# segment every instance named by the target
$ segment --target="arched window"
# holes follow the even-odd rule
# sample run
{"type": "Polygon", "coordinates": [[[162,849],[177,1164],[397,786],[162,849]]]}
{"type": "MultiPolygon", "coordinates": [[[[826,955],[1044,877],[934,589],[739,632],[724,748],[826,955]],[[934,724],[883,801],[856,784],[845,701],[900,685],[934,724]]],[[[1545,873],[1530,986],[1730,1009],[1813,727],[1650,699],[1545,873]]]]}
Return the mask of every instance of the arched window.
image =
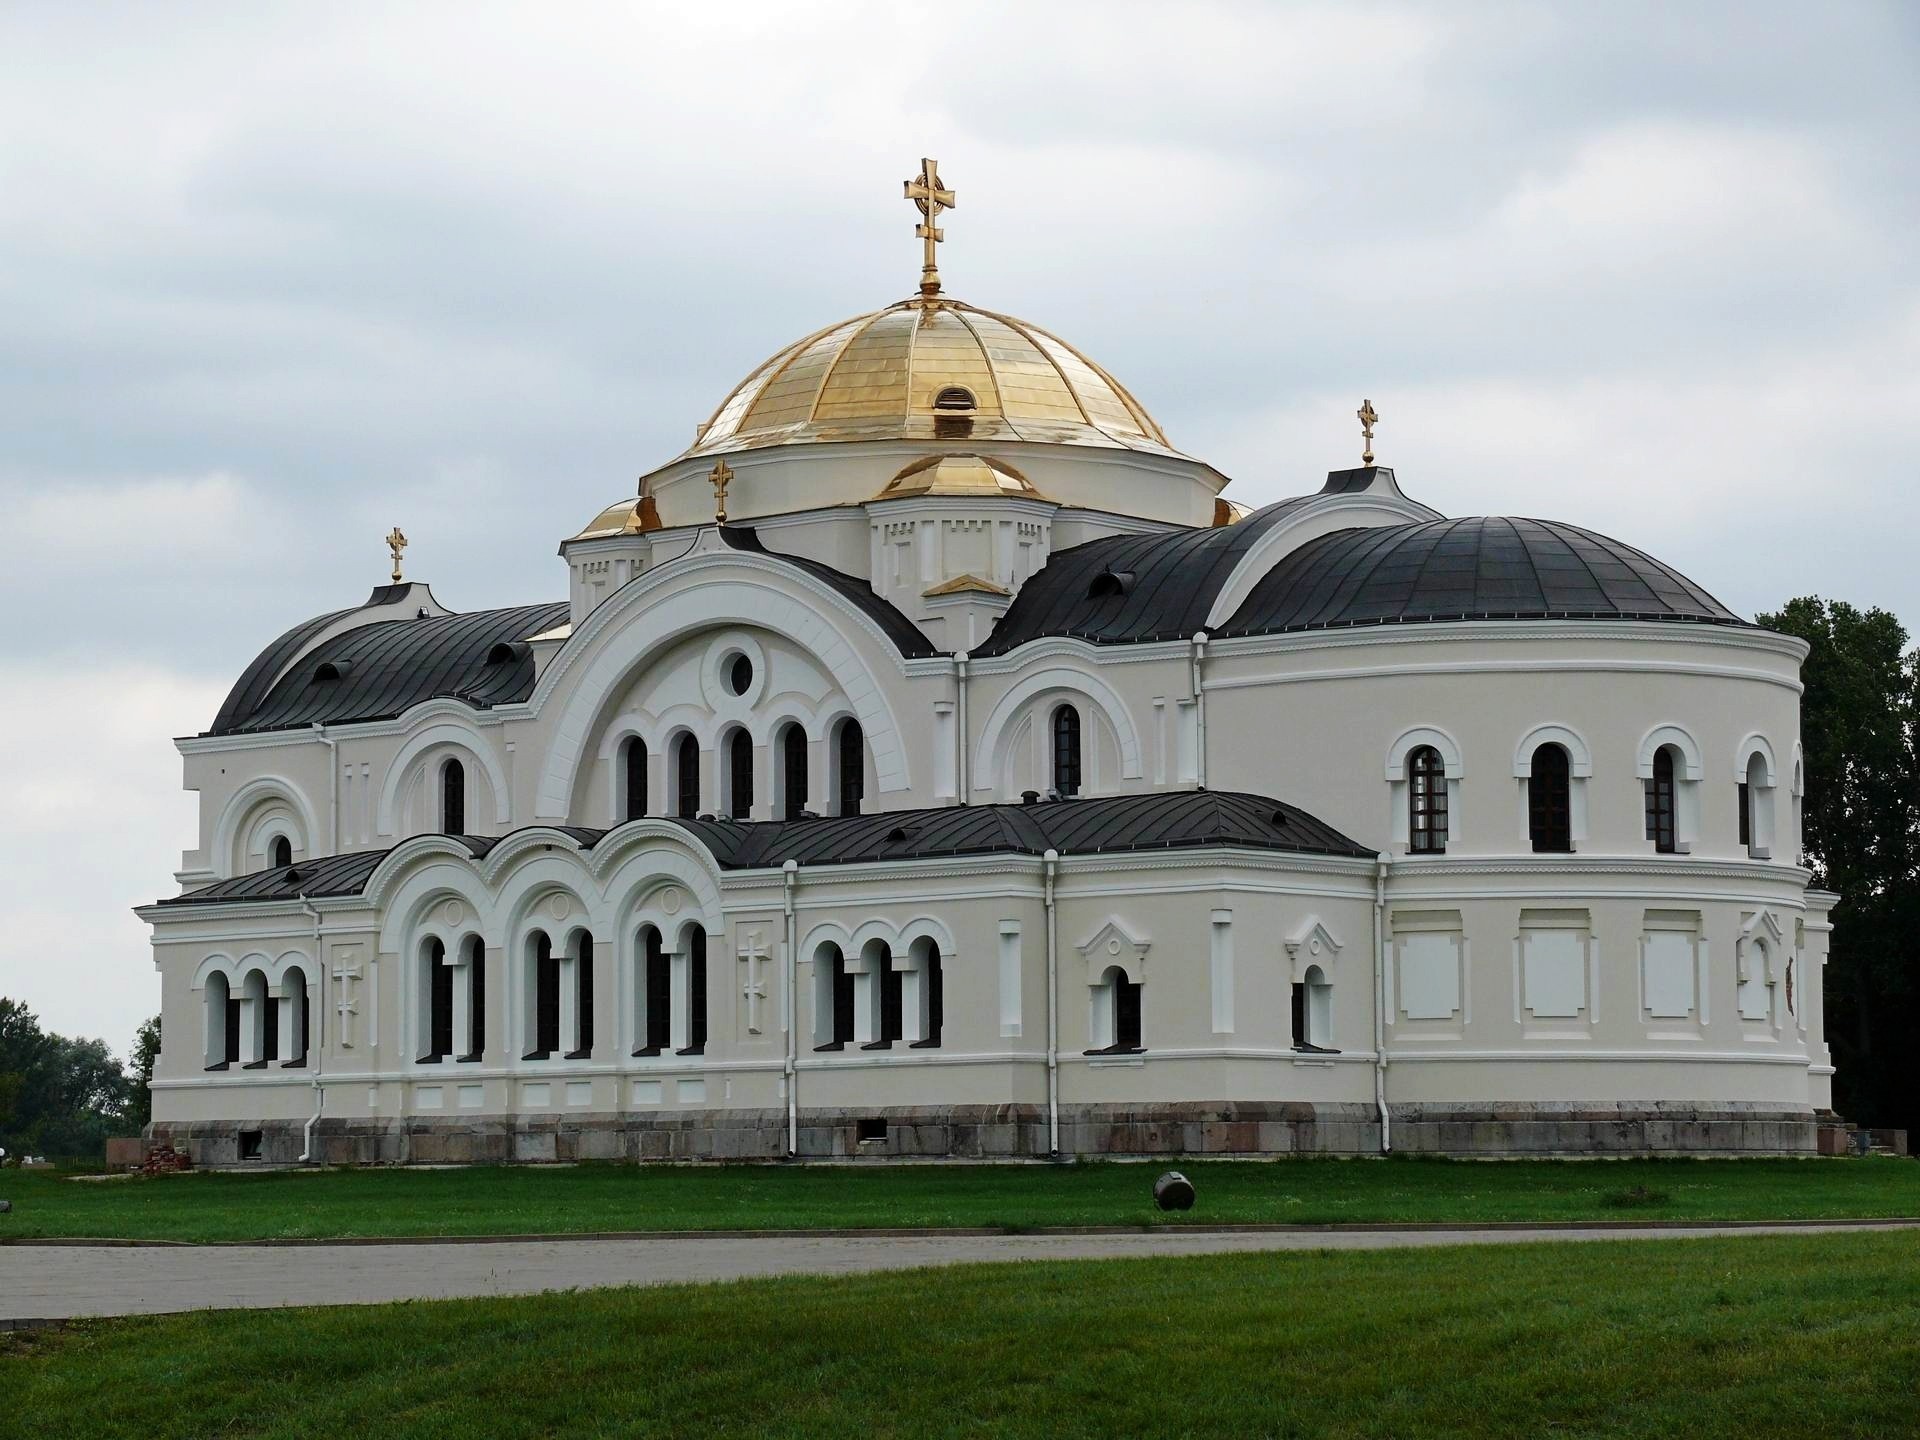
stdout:
{"type": "Polygon", "coordinates": [[[695,818],[700,812],[699,742],[691,732],[683,732],[675,742],[674,750],[676,797],[676,814],[681,818],[695,818]]]}
{"type": "Polygon", "coordinates": [[[210,1071],[227,1069],[238,1057],[239,1041],[239,1002],[231,993],[231,983],[224,973],[216,972],[208,977],[205,990],[205,1068],[210,1071]]]}
{"type": "Polygon", "coordinates": [[[730,735],[727,748],[729,778],[728,813],[733,819],[750,819],[753,806],[753,746],[751,736],[744,728],[737,728],[730,735]]]}
{"type": "Polygon", "coordinates": [[[1541,745],[1533,752],[1528,788],[1528,810],[1531,847],[1535,853],[1572,853],[1571,828],[1570,765],[1568,753],[1560,744],[1550,742],[1541,745]]]}
{"type": "Polygon", "coordinates": [[[820,1051],[840,1051],[855,1039],[855,977],[847,972],[843,953],[837,945],[828,944],[820,947],[815,958],[815,1050],[820,1051]]]}
{"type": "Polygon", "coordinates": [[[1744,780],[1739,786],[1739,842],[1747,851],[1750,858],[1770,859],[1772,836],[1772,790],[1766,757],[1757,750],[1748,758],[1744,780]]]}
{"type": "Polygon", "coordinates": [[[891,948],[882,940],[868,941],[863,953],[864,972],[859,978],[859,1003],[867,1018],[866,1029],[872,1038],[863,1044],[862,1049],[887,1049],[903,1037],[902,975],[894,968],[891,948]]]}
{"type": "Polygon", "coordinates": [[[468,997],[469,1001],[467,1034],[464,1038],[464,1052],[458,1058],[464,1062],[478,1062],[483,1059],[486,1047],[486,955],[484,939],[473,935],[466,941],[468,997]]]}
{"type": "Polygon", "coordinates": [[[444,943],[436,937],[424,944],[421,963],[421,1030],[418,1063],[439,1063],[453,1051],[453,972],[448,963],[444,943]]]}
{"type": "Polygon", "coordinates": [[[244,1068],[254,1069],[263,1068],[274,1057],[277,1037],[274,1012],[264,971],[256,969],[247,973],[242,982],[240,1010],[240,1030],[237,1046],[237,1055],[244,1068]]]}
{"type": "Polygon", "coordinates": [[[860,815],[864,794],[864,778],[865,760],[863,731],[857,721],[850,718],[841,722],[836,735],[836,751],[837,813],[844,816],[860,815]]]}
{"type": "Polygon", "coordinates": [[[284,1050],[288,1053],[283,1065],[287,1067],[300,1067],[307,1064],[310,1047],[310,1023],[307,999],[307,983],[303,969],[291,966],[282,978],[282,988],[286,1017],[284,1050]]]}
{"type": "Polygon", "coordinates": [[[560,960],[553,950],[551,938],[543,931],[536,931],[528,940],[529,1002],[527,1007],[529,1048],[523,1058],[530,1060],[548,1059],[560,1046],[560,960]]]}
{"type": "Polygon", "coordinates": [[[1409,756],[1407,762],[1409,818],[1409,849],[1414,854],[1440,854],[1445,852],[1449,832],[1448,793],[1444,762],[1438,750],[1431,746],[1419,746],[1409,756]]]}
{"type": "Polygon", "coordinates": [[[1070,704],[1062,704],[1054,710],[1051,723],[1053,754],[1053,788],[1060,796],[1073,796],[1079,793],[1082,781],[1081,744],[1081,724],[1077,709],[1070,704]]]}
{"type": "Polygon", "coordinates": [[[686,1055],[700,1055],[704,1053],[708,1032],[707,1014],[708,1006],[707,938],[704,927],[691,926],[684,932],[688,969],[687,999],[688,1006],[687,1045],[676,1053],[686,1055]]]}
{"type": "Polygon", "coordinates": [[[912,982],[913,990],[906,1008],[913,1021],[913,1038],[910,1048],[938,1048],[941,1044],[944,1010],[944,980],[940,953],[936,944],[928,937],[914,942],[910,952],[914,963],[906,978],[912,982]]]}
{"type": "Polygon", "coordinates": [[[1123,967],[1111,966],[1103,973],[1100,983],[1094,987],[1090,1054],[1127,1054],[1142,1051],[1141,984],[1129,980],[1123,967]]]}
{"type": "Polygon", "coordinates": [[[639,736],[630,736],[621,744],[622,821],[644,817],[648,811],[648,757],[645,743],[639,736]]]}
{"type": "Polygon", "coordinates": [[[272,841],[269,853],[269,868],[282,869],[290,867],[293,862],[293,853],[290,839],[285,836],[276,836],[272,841]]]}
{"type": "Polygon", "coordinates": [[[1645,781],[1645,821],[1646,837],[1654,842],[1656,853],[1676,853],[1678,848],[1677,799],[1675,761],[1676,757],[1674,747],[1662,745],[1654,754],[1651,777],[1645,781]]]}
{"type": "Polygon", "coordinates": [[[1302,981],[1292,985],[1292,1027],[1293,1047],[1298,1051],[1331,1053],[1331,987],[1321,967],[1314,965],[1307,968],[1302,981]]]}
{"type": "Polygon", "coordinates": [[[808,801],[808,742],[803,728],[798,723],[790,723],[781,733],[780,751],[782,775],[782,796],[781,819],[797,819],[805,809],[808,801]]]}
{"type": "Polygon", "coordinates": [[[671,1048],[671,984],[670,959],[665,951],[660,932],[655,926],[642,926],[636,951],[640,970],[635,991],[639,1003],[635,1023],[635,1034],[639,1044],[633,1052],[635,1056],[658,1056],[671,1048]]]}
{"type": "Polygon", "coordinates": [[[464,766],[458,758],[450,758],[443,764],[441,772],[441,801],[442,833],[450,835],[463,835],[466,827],[466,792],[464,766]]]}
{"type": "Polygon", "coordinates": [[[592,934],[583,930],[576,935],[572,960],[574,972],[576,1029],[572,1037],[573,1047],[565,1054],[567,1059],[591,1059],[594,1041],[594,951],[592,934]]]}

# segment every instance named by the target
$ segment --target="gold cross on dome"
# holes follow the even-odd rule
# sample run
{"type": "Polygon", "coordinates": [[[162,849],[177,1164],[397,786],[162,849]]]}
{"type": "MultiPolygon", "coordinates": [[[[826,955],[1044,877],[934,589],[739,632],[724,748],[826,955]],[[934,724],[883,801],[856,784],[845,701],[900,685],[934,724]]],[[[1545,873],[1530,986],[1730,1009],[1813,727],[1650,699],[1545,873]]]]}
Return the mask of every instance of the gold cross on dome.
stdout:
{"type": "Polygon", "coordinates": [[[1379,417],[1369,399],[1363,399],[1362,405],[1356,414],[1361,423],[1364,443],[1362,460],[1363,466],[1370,466],[1375,462],[1372,450],[1373,428],[1379,417]]]}
{"type": "Polygon", "coordinates": [[[941,210],[956,208],[955,191],[944,188],[938,172],[936,159],[924,158],[917,178],[904,182],[904,196],[914,202],[922,217],[914,233],[923,240],[923,266],[920,289],[923,296],[931,298],[941,291],[941,283],[936,264],[935,246],[944,239],[944,232],[936,223],[941,210]]]}
{"type": "Polygon", "coordinates": [[[715,491],[716,501],[715,520],[717,524],[725,524],[727,519],[726,502],[727,489],[735,474],[726,463],[724,459],[719,459],[710,473],[709,480],[715,491]]]}
{"type": "Polygon", "coordinates": [[[402,579],[402,553],[409,543],[407,538],[396,525],[384,542],[389,546],[392,559],[392,579],[395,584],[400,583],[402,579]]]}

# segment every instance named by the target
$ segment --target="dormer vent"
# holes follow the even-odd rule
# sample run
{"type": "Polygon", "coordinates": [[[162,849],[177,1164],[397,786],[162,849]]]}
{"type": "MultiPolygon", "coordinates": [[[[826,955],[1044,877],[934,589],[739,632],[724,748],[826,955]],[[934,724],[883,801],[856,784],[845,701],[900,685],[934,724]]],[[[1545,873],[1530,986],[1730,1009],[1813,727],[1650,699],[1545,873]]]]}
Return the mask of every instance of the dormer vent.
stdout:
{"type": "Polygon", "coordinates": [[[520,641],[510,642],[502,641],[493,645],[487,655],[486,663],[490,666],[504,666],[518,663],[531,655],[531,648],[526,642],[520,641]]]}
{"type": "Polygon", "coordinates": [[[1105,570],[1094,577],[1088,588],[1087,596],[1091,601],[1122,596],[1130,592],[1134,583],[1134,572],[1105,570]]]}
{"type": "Polygon", "coordinates": [[[320,663],[315,669],[312,679],[314,684],[326,684],[338,682],[351,671],[351,663],[327,660],[320,663]]]}
{"type": "Polygon", "coordinates": [[[976,398],[970,390],[957,386],[950,386],[941,389],[936,395],[933,402],[933,410],[954,413],[973,413],[977,408],[976,398]]]}

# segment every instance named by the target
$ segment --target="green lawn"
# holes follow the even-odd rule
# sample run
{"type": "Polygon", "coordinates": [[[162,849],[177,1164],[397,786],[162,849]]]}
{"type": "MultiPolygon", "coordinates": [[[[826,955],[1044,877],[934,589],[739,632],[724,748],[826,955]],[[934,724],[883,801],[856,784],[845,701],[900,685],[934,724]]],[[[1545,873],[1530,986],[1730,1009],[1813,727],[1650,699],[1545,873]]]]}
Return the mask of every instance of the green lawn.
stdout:
{"type": "Polygon", "coordinates": [[[454,1235],[680,1229],[1135,1224],[1791,1219],[1920,1216],[1920,1161],[1883,1159],[1474,1163],[1421,1160],[1290,1160],[1263,1162],[1181,1162],[1199,1190],[1199,1204],[1187,1214],[1163,1215],[1150,1204],[1157,1165],[806,1167],[511,1167],[459,1170],[345,1170],[86,1181],[17,1171],[0,1172],[0,1196],[14,1200],[14,1211],[0,1218],[0,1238],[103,1237],[205,1241],[303,1237],[454,1235]],[[1648,1191],[1645,1204],[1621,1205],[1636,1188],[1648,1191]]]}
{"type": "Polygon", "coordinates": [[[834,1279],[808,1278],[538,1297],[103,1321],[0,1340],[0,1429],[41,1438],[343,1435],[484,1437],[691,1434],[707,1436],[1474,1436],[1896,1437],[1920,1432],[1920,1246],[1906,1233],[1778,1237],[982,1266],[834,1279]]]}

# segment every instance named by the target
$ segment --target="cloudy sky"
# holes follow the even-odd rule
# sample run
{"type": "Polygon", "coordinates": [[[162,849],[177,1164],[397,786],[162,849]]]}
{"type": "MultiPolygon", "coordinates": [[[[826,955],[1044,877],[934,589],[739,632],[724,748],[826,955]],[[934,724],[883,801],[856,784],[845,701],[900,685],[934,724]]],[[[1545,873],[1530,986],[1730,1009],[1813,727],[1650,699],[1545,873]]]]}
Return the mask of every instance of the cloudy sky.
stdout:
{"type": "Polygon", "coordinates": [[[1307,490],[1358,455],[1354,408],[1366,395],[1382,413],[1377,449],[1412,494],[1446,511],[1558,517],[1632,539],[1748,613],[1810,591],[1888,607],[1920,627],[1916,442],[1920,440],[1920,8],[1864,3],[1049,5],[81,6],[13,2],[0,13],[0,993],[25,998],[53,1028],[125,1044],[158,995],[135,903],[164,894],[194,821],[169,737],[204,729],[230,680],[264,641],[303,616],[357,601],[384,576],[387,527],[410,534],[409,571],[458,609],[563,597],[556,542],[685,444],[731,383],[792,337],[910,293],[919,261],[899,183],[930,153],[959,193],[941,263],[951,293],[1056,329],[1120,375],[1182,448],[1218,465],[1249,504],[1307,490]]]}

